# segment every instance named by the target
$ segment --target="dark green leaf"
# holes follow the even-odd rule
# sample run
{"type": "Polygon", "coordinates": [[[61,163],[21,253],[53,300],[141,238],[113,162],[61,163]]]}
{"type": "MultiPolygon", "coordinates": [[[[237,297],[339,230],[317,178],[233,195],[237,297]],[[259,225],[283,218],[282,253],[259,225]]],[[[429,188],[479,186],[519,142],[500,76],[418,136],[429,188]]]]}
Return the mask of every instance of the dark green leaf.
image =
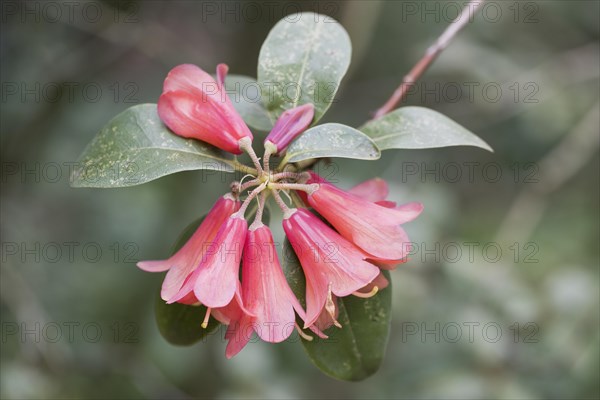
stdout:
{"type": "Polygon", "coordinates": [[[329,123],[316,126],[307,130],[288,147],[285,158],[286,162],[296,162],[313,158],[332,157],[351,158],[365,160],[374,160],[379,158],[381,154],[379,150],[372,140],[366,135],[358,130],[345,125],[334,123],[329,123]]]}
{"type": "Polygon", "coordinates": [[[420,107],[403,107],[375,120],[371,121],[359,128],[364,133],[371,137],[380,150],[393,149],[418,149],[454,146],[473,146],[482,148],[489,151],[493,151],[487,143],[468,130],[444,115],[428,108],[420,107]]]}
{"type": "Polygon", "coordinates": [[[305,13],[289,15],[275,25],[264,42],[259,55],[258,72],[258,81],[261,86],[263,102],[274,120],[285,110],[311,102],[315,107],[315,122],[319,120],[332,103],[340,83],[348,68],[351,56],[351,44],[348,35],[342,26],[330,17],[323,15],[306,12],[305,13]]]}
{"type": "Polygon", "coordinates": [[[84,151],[73,173],[71,183],[72,187],[86,187],[109,188],[138,185],[180,171],[205,169],[234,172],[231,155],[208,144],[197,140],[185,139],[174,134],[163,124],[158,116],[155,104],[143,104],[129,108],[111,120],[97,135],[84,151]]]}
{"type": "Polygon", "coordinates": [[[203,306],[194,306],[177,303],[166,304],[158,294],[155,306],[155,314],[157,325],[162,336],[170,343],[176,345],[191,345],[207,336],[216,330],[221,325],[216,319],[211,318],[206,329],[202,328],[201,324],[204,318],[207,308],[203,306]]]}
{"type": "MultiPolygon", "coordinates": [[[[343,328],[330,327],[325,333],[330,337],[326,339],[321,339],[315,336],[312,341],[301,340],[303,345],[312,362],[327,375],[341,380],[356,381],[364,379],[375,373],[379,368],[382,362],[389,337],[391,314],[391,283],[388,271],[383,271],[386,278],[390,281],[390,285],[371,298],[365,299],[350,296],[338,299],[339,314],[338,319],[343,328]]],[[[299,262],[287,240],[284,244],[284,269],[288,282],[292,289],[303,305],[305,304],[305,279],[299,262]]]]}
{"type": "MultiPolygon", "coordinates": [[[[158,294],[155,306],[155,317],[161,335],[169,342],[176,345],[191,345],[205,337],[217,329],[221,325],[216,319],[211,318],[206,329],[202,328],[201,324],[205,316],[207,309],[203,306],[194,306],[176,303],[168,304],[158,294]]],[[[173,248],[173,254],[182,247],[193,234],[202,222],[204,218],[203,216],[186,227],[176,242],[173,248]]]]}

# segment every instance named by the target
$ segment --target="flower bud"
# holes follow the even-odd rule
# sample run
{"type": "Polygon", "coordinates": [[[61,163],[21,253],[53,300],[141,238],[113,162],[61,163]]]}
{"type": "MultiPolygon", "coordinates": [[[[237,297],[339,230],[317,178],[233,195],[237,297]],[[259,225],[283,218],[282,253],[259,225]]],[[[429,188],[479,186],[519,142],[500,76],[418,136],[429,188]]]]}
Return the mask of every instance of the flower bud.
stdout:
{"type": "Polygon", "coordinates": [[[309,127],[312,122],[314,115],[314,107],[311,103],[293,108],[282,113],[275,125],[265,140],[265,147],[272,147],[272,152],[276,154],[284,152],[288,145],[297,137],[309,127]]]}
{"type": "Polygon", "coordinates": [[[234,154],[241,154],[239,141],[244,138],[253,139],[252,133],[233,106],[224,88],[224,80],[228,69],[225,64],[220,64],[217,68],[217,80],[195,65],[183,64],[172,69],[165,80],[162,94],[158,102],[158,113],[161,119],[173,132],[182,137],[197,139],[211,144],[221,149],[234,154]]]}
{"type": "Polygon", "coordinates": [[[333,296],[343,297],[352,294],[372,282],[379,274],[379,269],[371,263],[365,261],[366,255],[350,242],[341,236],[317,217],[305,209],[293,209],[284,216],[283,225],[284,230],[300,262],[306,278],[306,308],[305,328],[315,324],[324,309],[335,319],[333,296]]]}

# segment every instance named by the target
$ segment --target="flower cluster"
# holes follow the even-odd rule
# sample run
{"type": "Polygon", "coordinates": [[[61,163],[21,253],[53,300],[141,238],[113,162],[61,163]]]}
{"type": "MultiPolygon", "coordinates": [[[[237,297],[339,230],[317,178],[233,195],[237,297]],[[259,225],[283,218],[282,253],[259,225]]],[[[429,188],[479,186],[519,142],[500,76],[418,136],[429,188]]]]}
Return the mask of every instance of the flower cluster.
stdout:
{"type": "Polygon", "coordinates": [[[311,171],[302,171],[292,165],[280,165],[272,171],[269,164],[271,155],[283,155],[288,145],[312,124],[314,113],[313,105],[307,104],[283,112],[264,141],[265,152],[261,164],[252,147],[253,135],[233,106],[225,91],[224,82],[228,67],[222,64],[217,67],[217,79],[194,65],[179,65],[168,74],[158,105],[159,117],[175,134],[204,141],[233,154],[248,153],[255,167],[247,167],[252,179],[245,182],[233,182],[231,192],[218,199],[188,242],[169,259],[137,263],[142,270],[153,272],[168,271],[162,285],[161,296],[167,303],[202,304],[208,309],[202,326],[206,327],[211,316],[229,327],[226,336],[228,340],[226,355],[231,358],[246,345],[254,331],[264,341],[276,343],[287,339],[295,329],[308,341],[312,338],[304,329],[325,338],[323,331],[333,325],[341,327],[337,319],[337,298],[352,295],[369,298],[388,284],[380,269],[391,269],[406,260],[409,240],[401,225],[416,218],[423,209],[420,203],[397,204],[387,200],[388,190],[386,182],[380,179],[369,180],[345,192],[311,171]],[[306,280],[305,309],[300,303],[288,285],[279,261],[271,231],[262,221],[264,206],[271,195],[283,212],[283,229],[301,264],[306,280]],[[258,203],[253,222],[249,226],[246,218],[248,207],[256,199],[258,203]],[[283,192],[294,204],[289,206],[281,197],[283,192]]]}

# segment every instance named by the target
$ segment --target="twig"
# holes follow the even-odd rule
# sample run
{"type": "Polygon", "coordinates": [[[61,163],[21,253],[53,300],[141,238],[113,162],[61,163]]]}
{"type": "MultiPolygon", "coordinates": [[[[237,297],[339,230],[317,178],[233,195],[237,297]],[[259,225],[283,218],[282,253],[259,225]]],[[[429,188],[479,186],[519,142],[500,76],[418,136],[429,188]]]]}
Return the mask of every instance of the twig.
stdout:
{"type": "Polygon", "coordinates": [[[402,82],[387,102],[375,112],[374,119],[381,117],[393,110],[404,97],[409,89],[420,77],[447,46],[457,33],[466,25],[468,21],[472,21],[476,10],[480,7],[484,0],[471,0],[463,9],[460,14],[447,28],[434,44],[427,49],[424,56],[415,64],[408,74],[404,77],[402,82]]]}

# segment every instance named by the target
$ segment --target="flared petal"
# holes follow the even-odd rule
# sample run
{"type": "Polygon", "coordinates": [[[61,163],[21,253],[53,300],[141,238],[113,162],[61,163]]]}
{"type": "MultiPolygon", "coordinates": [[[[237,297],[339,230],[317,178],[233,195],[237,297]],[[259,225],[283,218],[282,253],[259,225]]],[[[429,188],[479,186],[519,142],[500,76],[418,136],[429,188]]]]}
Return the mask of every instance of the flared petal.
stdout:
{"type": "Polygon", "coordinates": [[[252,318],[244,315],[241,319],[229,325],[225,337],[228,342],[226,348],[226,358],[230,359],[239,353],[251,339],[254,331],[253,329],[252,318]]]}
{"type": "Polygon", "coordinates": [[[277,343],[287,339],[295,329],[295,309],[304,314],[303,310],[288,284],[280,265],[270,229],[263,224],[258,227],[250,230],[247,235],[244,250],[242,269],[242,294],[246,308],[256,316],[252,322],[255,331],[261,339],[268,342],[277,343]]]}
{"type": "Polygon", "coordinates": [[[217,320],[223,324],[228,325],[232,323],[241,319],[245,315],[252,317],[255,316],[247,310],[244,305],[241,294],[241,285],[238,279],[236,283],[237,287],[235,294],[231,302],[227,306],[212,309],[212,314],[217,320]]]}
{"type": "Polygon", "coordinates": [[[334,226],[341,236],[351,241],[363,250],[372,256],[390,260],[397,260],[405,258],[407,254],[405,244],[409,242],[408,237],[400,225],[413,219],[422,211],[422,206],[418,203],[413,203],[401,210],[384,207],[344,191],[328,183],[321,183],[318,189],[307,196],[308,203],[313,207],[329,222],[334,226]]]}
{"type": "Polygon", "coordinates": [[[239,209],[239,201],[235,200],[230,193],[218,199],[195,232],[187,242],[172,256],[167,260],[142,261],[137,264],[141,269],[152,272],[168,271],[162,284],[161,296],[164,300],[168,300],[179,291],[185,280],[199,264],[202,258],[206,245],[213,240],[217,232],[226,219],[239,209]]]}
{"type": "Polygon", "coordinates": [[[248,342],[252,336],[253,332],[252,326],[252,322],[255,318],[244,306],[242,302],[241,291],[241,286],[238,280],[237,289],[233,299],[227,306],[220,308],[213,309],[212,314],[218,321],[228,326],[225,337],[228,342],[226,349],[226,357],[229,359],[239,353],[248,342]]]}
{"type": "Polygon", "coordinates": [[[298,209],[285,216],[283,223],[284,230],[294,250],[300,261],[306,277],[306,301],[307,305],[305,327],[312,325],[318,317],[326,303],[330,293],[340,297],[349,295],[373,281],[379,273],[379,268],[364,260],[366,255],[315,216],[305,209],[298,209]]]}
{"type": "Polygon", "coordinates": [[[356,196],[372,202],[378,202],[385,201],[389,193],[389,189],[386,181],[380,178],[374,178],[369,180],[368,180],[361,183],[348,190],[348,192],[356,196]]]}
{"type": "Polygon", "coordinates": [[[373,291],[374,287],[377,287],[379,291],[380,290],[385,289],[389,284],[388,280],[386,279],[384,275],[380,272],[378,276],[370,283],[366,286],[358,290],[358,292],[365,293],[369,293],[373,291]]]}
{"type": "Polygon", "coordinates": [[[390,201],[384,200],[380,201],[376,201],[375,203],[378,205],[388,208],[396,208],[397,204],[398,203],[390,201]]]}
{"type": "Polygon", "coordinates": [[[178,303],[189,305],[198,305],[200,304],[193,292],[190,292],[188,295],[178,301],[178,303]]]}
{"type": "Polygon", "coordinates": [[[204,305],[211,308],[224,307],[230,303],[236,291],[243,246],[247,230],[247,222],[242,218],[235,215],[228,218],[218,231],[212,243],[205,245],[203,256],[199,265],[190,276],[179,292],[167,302],[172,303],[186,296],[192,290],[200,302],[204,305]]]}
{"type": "Polygon", "coordinates": [[[141,269],[147,272],[163,272],[169,270],[173,265],[167,260],[149,260],[147,261],[139,261],[136,265],[141,269]]]}

